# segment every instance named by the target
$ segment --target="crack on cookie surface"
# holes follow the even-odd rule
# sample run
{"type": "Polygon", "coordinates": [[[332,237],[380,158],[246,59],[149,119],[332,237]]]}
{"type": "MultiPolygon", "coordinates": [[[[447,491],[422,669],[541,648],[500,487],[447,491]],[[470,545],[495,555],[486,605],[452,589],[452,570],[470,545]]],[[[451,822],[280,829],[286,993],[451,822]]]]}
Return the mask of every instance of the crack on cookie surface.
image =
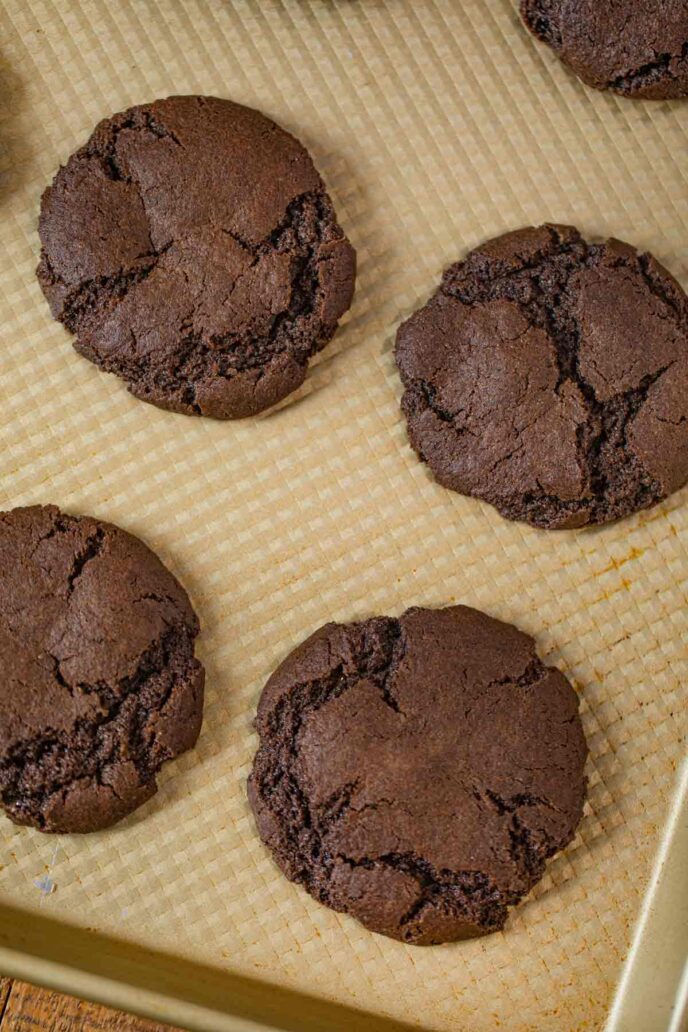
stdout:
{"type": "MultiPolygon", "coordinates": [[[[327,728],[340,727],[343,748],[350,734],[369,733],[386,755],[383,742],[398,742],[394,750],[403,758],[413,741],[424,741],[431,753],[437,730],[423,708],[422,684],[415,689],[422,695],[409,710],[407,685],[402,704],[397,697],[400,670],[416,669],[417,638],[408,639],[407,618],[425,620],[424,611],[412,610],[399,620],[376,618],[356,625],[329,625],[296,650],[306,671],[310,656],[327,647],[327,670],[312,680],[299,680],[297,668],[288,658],[266,687],[256,723],[260,741],[249,783],[249,795],[261,835],[287,878],[303,885],[320,903],[351,914],[375,930],[410,943],[425,944],[490,932],[503,927],[508,911],[541,876],[546,859],[570,841],[575,825],[554,801],[515,783],[514,791],[505,797],[459,768],[453,775],[459,779],[458,793],[470,793],[479,809],[501,824],[505,855],[516,876],[501,883],[483,869],[436,867],[420,849],[382,847],[396,838],[390,830],[377,849],[365,844],[365,836],[378,836],[380,827],[392,829],[410,804],[403,791],[374,789],[365,763],[350,768],[324,797],[317,800],[322,772],[314,749],[323,750],[322,759],[340,747],[329,731],[313,731],[321,713],[327,728]],[[401,877],[400,899],[407,902],[390,917],[376,913],[377,904],[365,902],[368,891],[377,900],[377,878],[401,877]],[[536,839],[523,818],[524,813],[548,811],[558,823],[556,835],[541,831],[536,839]]],[[[532,651],[524,657],[513,657],[513,672],[474,686],[476,705],[482,693],[532,693],[543,690],[552,673],[532,651]]],[[[472,735],[470,707],[456,728],[457,737],[472,735]]],[[[456,669],[454,691],[471,690],[465,674],[456,669]]],[[[412,798],[415,767],[410,766],[406,791],[412,798]]]]}
{"type": "Polygon", "coordinates": [[[92,778],[99,786],[112,788],[106,777],[115,775],[118,765],[129,762],[134,765],[138,779],[137,792],[147,796],[156,791],[155,775],[165,761],[175,755],[167,749],[151,750],[146,725],[162,713],[176,685],[194,672],[193,637],[173,629],[142,657],[136,674],[114,684],[79,684],[76,689],[69,687],[56,666],[55,675],[59,683],[70,690],[71,694],[91,694],[99,700],[101,712],[90,719],[79,719],[69,731],[42,730],[36,737],[20,740],[0,762],[0,802],[15,822],[50,830],[50,817],[46,812],[59,795],[65,800],[78,782],[92,778]]]}
{"type": "MultiPolygon", "coordinates": [[[[626,96],[640,95],[665,82],[677,78],[672,70],[672,64],[677,61],[688,63],[688,40],[679,53],[672,53],[666,52],[658,55],[654,60],[643,65],[629,73],[608,81],[608,89],[626,96]]],[[[678,96],[684,96],[688,91],[687,86],[680,86],[678,96]]],[[[668,86],[666,92],[670,95],[672,90],[668,86]]]]}
{"type": "Polygon", "coordinates": [[[556,49],[561,46],[562,40],[557,18],[556,0],[521,0],[521,13],[530,31],[540,40],[556,49]]]}
{"type": "MultiPolygon", "coordinates": [[[[420,338],[410,345],[414,315],[400,328],[397,339],[397,359],[404,386],[402,404],[414,448],[445,485],[488,500],[507,518],[522,519],[542,527],[606,522],[653,505],[666,495],[658,479],[643,465],[629,442],[629,434],[651,391],[674,364],[674,357],[640,378],[637,385],[601,398],[581,367],[580,278],[587,271],[622,270],[637,281],[636,291],[646,290],[663,308],[652,312],[658,329],[665,319],[673,325],[676,357],[681,355],[681,341],[688,342],[688,305],[685,297],[669,275],[649,255],[640,255],[625,245],[587,244],[576,231],[567,227],[548,226],[521,232],[527,257],[518,254],[519,231],[477,249],[445,272],[438,292],[420,312],[440,310],[443,303],[458,303],[466,310],[484,310],[503,301],[518,308],[528,328],[541,330],[553,347],[559,373],[554,391],[560,398],[573,397],[586,414],[576,425],[576,460],[584,480],[578,497],[560,497],[540,483],[511,496],[489,479],[496,470],[478,469],[468,477],[442,473],[433,461],[431,434],[422,428],[423,411],[431,411],[456,439],[456,448],[480,448],[485,424],[473,425],[469,417],[473,399],[460,386],[460,376],[453,373],[460,408],[441,400],[431,372],[439,346],[425,358],[420,338]],[[529,235],[542,234],[539,247],[531,246],[529,235]],[[504,260],[498,255],[502,239],[506,250],[504,260]]],[[[498,455],[498,465],[514,465],[522,450],[527,423],[514,431],[513,449],[498,455]]],[[[519,399],[501,398],[503,422],[516,417],[519,399]]]]}
{"type": "Polygon", "coordinates": [[[156,793],[156,775],[163,763],[191,747],[199,733],[203,694],[203,669],[193,654],[198,624],[182,588],[144,545],[115,527],[86,517],[66,516],[53,507],[35,507],[0,514],[0,645],[5,661],[4,697],[0,695],[0,804],[15,823],[31,825],[45,832],[85,832],[109,826],[156,793]],[[126,619],[136,627],[131,644],[127,640],[126,619]]]}
{"type": "Polygon", "coordinates": [[[399,918],[399,938],[409,943],[431,945],[432,939],[426,941],[419,920],[426,909],[439,910],[459,923],[473,923],[485,934],[503,929],[508,913],[508,906],[516,904],[519,900],[518,894],[501,892],[488,877],[478,871],[454,871],[446,869],[438,870],[424,858],[412,852],[383,854],[374,858],[356,859],[339,854],[337,858],[353,869],[360,868],[370,871],[385,868],[407,875],[417,883],[417,898],[399,918]]]}
{"type": "MultiPolygon", "coordinates": [[[[252,261],[244,273],[237,278],[228,296],[240,285],[243,278],[268,254],[289,255],[294,265],[288,306],[271,319],[268,332],[261,336],[248,332],[204,335],[192,330],[194,310],[188,310],[179,328],[179,336],[175,349],[166,355],[163,364],[144,357],[129,361],[121,355],[105,361],[91,345],[84,347],[77,343],[76,348],[107,371],[118,373],[131,382],[130,389],[138,396],[177,411],[192,411],[204,415],[204,405],[198,402],[199,387],[221,380],[230,381],[242,374],[255,374],[257,383],[279,356],[287,356],[305,373],[309,360],[329,342],[335,332],[336,324],[323,325],[314,312],[322,294],[319,272],[319,249],[322,244],[329,242],[334,215],[327,196],[320,192],[303,195],[291,203],[284,221],[265,241],[253,247],[245,245],[252,255],[252,261]]],[[[132,276],[135,283],[147,278],[155,264],[132,276]]]]}
{"type": "Polygon", "coordinates": [[[520,12],[526,26],[536,38],[550,46],[559,57],[582,81],[596,89],[611,91],[623,97],[634,99],[673,99],[688,96],[688,10],[683,0],[665,0],[660,4],[628,0],[600,3],[590,0],[521,0],[520,12]]]}
{"type": "MultiPolygon", "coordinates": [[[[238,186],[233,208],[221,222],[199,210],[190,224],[170,231],[163,245],[160,236],[160,184],[141,183],[136,164],[122,154],[119,141],[133,136],[172,145],[179,155],[166,155],[182,185],[193,172],[185,144],[166,123],[165,113],[173,112],[174,99],[149,107],[134,108],[100,124],[84,147],[73,156],[43,197],[41,220],[42,251],[37,273],[54,315],[76,336],[74,348],[105,371],[122,377],[136,396],[173,411],[229,418],[255,414],[293,391],[303,380],[310,359],[328,343],[351,300],[355,267],[354,253],[336,219],[330,199],[312,166],[300,176],[309,188],[293,194],[280,220],[256,243],[229,223],[246,204],[262,203],[255,183],[238,186]],[[53,241],[51,192],[96,167],[113,188],[132,191],[148,223],[149,246],[114,272],[67,282],[61,272],[61,246],[53,241]],[[236,255],[224,262],[215,241],[219,235],[236,244],[249,260],[237,263],[236,255]],[[153,311],[159,291],[170,302],[153,311]],[[213,328],[216,323],[227,324],[219,331],[213,328]]],[[[256,145],[263,147],[265,134],[275,141],[278,154],[290,136],[256,116],[256,145]]],[[[263,190],[268,196],[272,187],[267,181],[263,190]]],[[[195,98],[202,116],[202,98],[195,98]]]]}

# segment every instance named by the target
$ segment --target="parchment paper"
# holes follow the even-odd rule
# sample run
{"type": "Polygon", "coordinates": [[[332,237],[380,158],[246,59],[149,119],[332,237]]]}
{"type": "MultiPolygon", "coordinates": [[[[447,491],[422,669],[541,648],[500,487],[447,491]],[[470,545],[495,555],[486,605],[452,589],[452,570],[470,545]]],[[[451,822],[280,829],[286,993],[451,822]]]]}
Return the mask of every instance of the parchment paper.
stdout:
{"type": "Polygon", "coordinates": [[[196,751],[165,770],[157,798],[112,831],[85,837],[47,837],[0,819],[0,900],[121,938],[438,1030],[588,1030],[601,1028],[625,956],[674,782],[675,766],[685,751],[688,491],[680,492],[655,509],[603,530],[549,534],[503,521],[491,508],[437,487],[407,446],[391,349],[397,324],[433,291],[443,267],[482,240],[510,228],[550,220],[572,222],[593,239],[615,234],[651,251],[688,285],[687,104],[628,102],[585,89],[524,32],[512,0],[267,0],[263,2],[204,0],[5,0],[0,6],[0,212],[0,506],[45,502],[107,518],[143,537],[186,584],[204,625],[199,649],[209,677],[205,726],[196,751]],[[273,667],[320,623],[456,601],[475,605],[536,635],[541,655],[560,666],[579,689],[591,755],[589,803],[576,842],[554,863],[530,900],[513,914],[503,935],[441,948],[415,949],[367,933],[351,919],[327,911],[279,874],[255,834],[244,791],[256,740],[250,724],[260,689],[273,667]],[[360,259],[354,309],[300,391],[278,412],[234,425],[164,413],[129,396],[121,383],[74,354],[67,332],[52,321],[33,274],[39,250],[36,223],[40,191],[102,116],[172,92],[216,94],[261,108],[309,146],[360,259]]]}

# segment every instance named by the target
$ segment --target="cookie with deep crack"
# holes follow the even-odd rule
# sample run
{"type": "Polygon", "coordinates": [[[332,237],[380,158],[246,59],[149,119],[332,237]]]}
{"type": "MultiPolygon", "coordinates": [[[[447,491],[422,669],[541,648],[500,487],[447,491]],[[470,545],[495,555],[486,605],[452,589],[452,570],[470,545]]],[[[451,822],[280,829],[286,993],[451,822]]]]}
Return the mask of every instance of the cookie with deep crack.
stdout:
{"type": "Polygon", "coordinates": [[[652,257],[614,239],[591,245],[572,227],[549,225],[518,230],[487,242],[447,269],[435,296],[398,328],[396,358],[404,387],[402,403],[411,444],[439,482],[450,489],[485,500],[506,517],[544,528],[570,528],[613,521],[657,503],[688,481],[688,298],[674,278],[652,257]]]}
{"type": "Polygon", "coordinates": [[[585,83],[597,89],[612,91],[624,97],[642,99],[674,99],[688,96],[688,3],[684,0],[543,0],[521,0],[520,9],[525,24],[538,39],[549,45],[562,61],[585,83]]]}
{"type": "Polygon", "coordinates": [[[503,927],[509,907],[517,903],[542,876],[546,861],[572,840],[582,812],[586,782],[583,770],[587,751],[574,690],[559,671],[540,662],[532,638],[513,627],[465,606],[436,610],[412,608],[399,619],[381,617],[346,625],[326,624],[294,650],[269,679],[260,698],[256,723],[260,741],[249,783],[249,796],[260,834],[284,874],[325,905],[354,916],[369,929],[412,944],[429,945],[490,933],[503,927]]]}
{"type": "Polygon", "coordinates": [[[156,775],[162,764],[194,746],[202,721],[204,670],[193,654],[199,624],[184,589],[151,551],[138,539],[111,524],[90,518],[65,515],[56,506],[34,506],[0,513],[0,663],[3,675],[0,687],[0,805],[12,820],[48,832],[87,832],[105,828],[131,812],[156,793],[156,775]]]}
{"type": "Polygon", "coordinates": [[[304,381],[310,358],[327,344],[352,300],[356,255],[337,222],[332,203],[307,151],[295,138],[257,111],[213,97],[179,96],[135,107],[102,121],[84,146],[61,168],[42,198],[39,227],[42,249],[37,275],[54,315],[75,335],[74,348],[101,368],[125,379],[132,394],[167,410],[229,419],[254,415],[283,399],[304,381]]]}

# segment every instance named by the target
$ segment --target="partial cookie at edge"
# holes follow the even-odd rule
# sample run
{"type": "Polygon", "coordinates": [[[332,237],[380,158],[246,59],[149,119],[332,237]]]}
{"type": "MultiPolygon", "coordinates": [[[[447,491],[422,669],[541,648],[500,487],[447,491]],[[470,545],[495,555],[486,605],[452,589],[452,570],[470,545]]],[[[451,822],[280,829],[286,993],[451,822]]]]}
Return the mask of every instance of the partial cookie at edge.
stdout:
{"type": "Polygon", "coordinates": [[[442,485],[493,504],[503,516],[546,528],[569,528],[609,522],[654,505],[688,480],[688,298],[673,277],[652,257],[616,240],[589,245],[573,227],[550,225],[513,231],[479,246],[446,271],[435,295],[398,328],[395,356],[404,387],[402,403],[411,444],[442,485]]]}
{"type": "Polygon", "coordinates": [[[523,21],[536,38],[547,44],[582,81],[596,89],[608,90],[627,98],[652,100],[675,99],[688,96],[688,4],[683,0],[642,0],[618,0],[602,3],[597,0],[521,0],[520,8],[523,21]]]}
{"type": "Polygon", "coordinates": [[[202,721],[204,670],[193,654],[199,623],[182,586],[141,541],[113,525],[92,518],[65,515],[55,506],[37,506],[0,513],[0,650],[4,677],[0,691],[0,805],[16,823],[31,825],[45,832],[89,832],[110,826],[156,793],[156,774],[163,763],[194,746],[202,721]]]}

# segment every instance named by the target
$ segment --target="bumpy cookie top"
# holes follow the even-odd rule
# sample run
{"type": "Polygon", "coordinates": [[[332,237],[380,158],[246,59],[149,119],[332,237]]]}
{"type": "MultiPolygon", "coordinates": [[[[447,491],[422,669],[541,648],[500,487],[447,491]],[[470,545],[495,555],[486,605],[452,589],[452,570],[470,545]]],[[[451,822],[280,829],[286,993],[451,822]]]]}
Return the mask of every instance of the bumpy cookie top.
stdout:
{"type": "Polygon", "coordinates": [[[585,791],[584,765],[586,750],[575,693],[563,675],[539,661],[530,636],[470,608],[458,606],[439,610],[410,609],[400,619],[376,618],[350,625],[327,624],[298,647],[273,674],[262,693],[256,718],[260,744],[248,786],[260,834],[284,873],[328,906],[351,914],[372,930],[415,944],[437,943],[487,933],[503,927],[509,905],[516,903],[542,875],[546,859],[570,842],[581,814],[585,791]]]}
{"type": "Polygon", "coordinates": [[[552,47],[561,59],[586,83],[598,89],[608,89],[626,97],[648,99],[669,99],[688,96],[688,3],[684,0],[521,0],[521,16],[534,35],[552,47]]]}
{"type": "Polygon", "coordinates": [[[588,245],[572,227],[550,225],[516,231],[482,245],[447,270],[435,296],[398,329],[396,356],[405,390],[402,402],[411,443],[442,485],[492,503],[504,516],[547,528],[566,528],[610,521],[652,505],[688,480],[688,299],[671,275],[650,256],[616,240],[588,245]]]}
{"type": "Polygon", "coordinates": [[[173,97],[134,108],[102,121],[86,144],[72,156],[43,195],[39,228],[43,248],[37,275],[55,316],[77,335],[75,348],[99,366],[124,378],[133,394],[166,409],[230,419],[254,414],[282,399],[304,381],[309,358],[327,343],[351,301],[355,271],[355,255],[338,224],[330,200],[306,150],[296,139],[258,112],[216,97],[173,97]]]}
{"type": "Polygon", "coordinates": [[[174,577],[142,542],[112,525],[86,517],[67,516],[53,506],[37,506],[0,513],[0,665],[3,675],[0,685],[0,804],[14,821],[52,832],[84,832],[106,827],[134,809],[156,792],[155,775],[163,762],[194,746],[201,725],[204,672],[193,651],[199,625],[187,596],[174,577]]]}

